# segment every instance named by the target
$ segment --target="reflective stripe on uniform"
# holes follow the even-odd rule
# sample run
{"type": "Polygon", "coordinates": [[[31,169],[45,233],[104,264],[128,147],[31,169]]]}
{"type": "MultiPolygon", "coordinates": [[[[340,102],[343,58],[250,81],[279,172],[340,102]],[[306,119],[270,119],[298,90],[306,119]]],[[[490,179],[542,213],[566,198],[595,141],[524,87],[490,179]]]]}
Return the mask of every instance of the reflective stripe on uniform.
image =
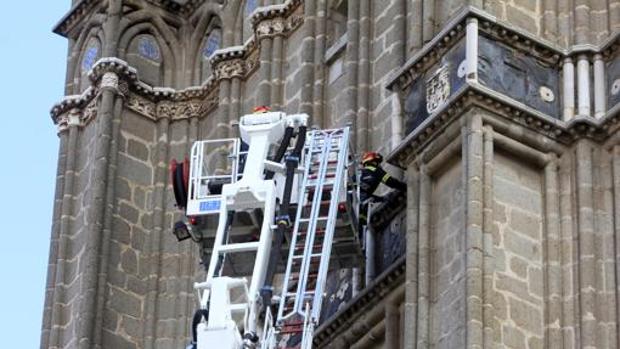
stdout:
{"type": "Polygon", "coordinates": [[[385,181],[386,183],[389,178],[390,180],[390,175],[386,173],[382,178],[382,180],[381,181],[385,183],[385,181]]]}

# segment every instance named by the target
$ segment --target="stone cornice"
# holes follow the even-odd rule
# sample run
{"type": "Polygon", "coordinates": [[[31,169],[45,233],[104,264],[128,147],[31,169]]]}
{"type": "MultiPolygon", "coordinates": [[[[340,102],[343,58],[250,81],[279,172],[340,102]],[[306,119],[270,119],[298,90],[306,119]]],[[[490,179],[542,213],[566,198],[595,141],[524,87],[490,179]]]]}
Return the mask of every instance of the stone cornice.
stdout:
{"type": "MultiPolygon", "coordinates": [[[[106,73],[114,73],[118,78],[118,93],[124,95],[126,100],[126,106],[146,117],[154,119],[165,117],[177,119],[203,116],[217,106],[218,90],[217,81],[212,78],[208,79],[203,85],[191,87],[181,90],[177,90],[170,88],[152,87],[140,81],[136,69],[130,66],[123,60],[108,57],[98,60],[88,74],[92,85],[79,95],[67,96],[51,108],[51,116],[54,123],[60,125],[68,113],[76,109],[86,110],[95,100],[101,88],[102,79],[106,73]],[[172,103],[166,107],[159,107],[167,103],[172,103]],[[161,109],[161,114],[157,111],[161,109]]],[[[86,121],[91,119],[93,115],[88,115],[88,118],[82,118],[86,121]]]]}
{"type": "Polygon", "coordinates": [[[221,80],[235,78],[245,79],[257,69],[259,64],[258,49],[260,38],[271,36],[280,35],[287,36],[298,28],[303,22],[303,16],[295,11],[300,9],[301,0],[289,0],[282,4],[266,6],[257,8],[250,16],[255,32],[243,45],[229,47],[217,50],[210,59],[210,63],[214,69],[214,75],[216,80],[221,80]]]}
{"type": "Polygon", "coordinates": [[[386,87],[392,90],[407,88],[419,75],[441,59],[442,55],[465,35],[466,22],[470,17],[479,20],[479,30],[480,34],[502,43],[559,68],[564,58],[586,53],[590,54],[601,53],[608,58],[620,45],[620,31],[613,33],[606,41],[599,45],[580,45],[564,49],[553,43],[531,34],[474,7],[467,7],[457,15],[429,42],[423,47],[389,78],[386,87]]]}
{"type": "MultiPolygon", "coordinates": [[[[82,0],[76,4],[65,14],[53,28],[53,32],[59,35],[66,37],[71,30],[86,17],[87,14],[91,13],[93,8],[99,4],[106,7],[107,0],[82,0]]],[[[205,3],[205,0],[188,0],[183,5],[173,0],[145,0],[150,4],[151,4],[176,15],[179,15],[185,18],[189,17],[195,10],[205,3]]]]}
{"type": "Polygon", "coordinates": [[[244,79],[258,68],[258,50],[256,50],[256,42],[252,36],[243,46],[234,46],[216,50],[210,60],[210,62],[213,68],[215,79],[219,81],[224,79],[239,78],[244,79]]]}
{"type": "Polygon", "coordinates": [[[77,25],[84,20],[85,16],[92,12],[92,9],[98,5],[105,6],[107,1],[95,0],[81,0],[70,9],[67,14],[65,14],[53,28],[53,32],[59,35],[66,37],[71,30],[77,25]]]}
{"type": "Polygon", "coordinates": [[[477,107],[501,118],[508,122],[545,136],[549,141],[567,146],[582,138],[587,138],[597,142],[603,142],[617,129],[620,123],[620,108],[616,107],[608,111],[602,119],[596,119],[589,117],[577,117],[568,122],[553,118],[479,84],[474,83],[465,85],[460,91],[456,93],[441,107],[405,138],[398,147],[391,152],[387,157],[388,162],[405,169],[412,159],[423,151],[429,143],[436,137],[452,122],[472,107],[477,107]]]}
{"type": "Polygon", "coordinates": [[[281,4],[259,7],[251,14],[250,18],[255,35],[259,40],[265,37],[270,37],[279,35],[284,36],[288,35],[296,30],[303,22],[303,13],[296,13],[298,8],[301,9],[300,5],[302,4],[302,0],[289,0],[281,4]]]}
{"type": "Polygon", "coordinates": [[[398,286],[404,282],[405,274],[405,255],[396,261],[385,271],[375,279],[355,297],[346,303],[345,307],[337,312],[324,323],[318,327],[313,338],[314,346],[319,347],[331,342],[336,336],[353,323],[366,312],[368,308],[382,301],[384,297],[398,286]]]}
{"type": "Polygon", "coordinates": [[[254,10],[250,16],[251,20],[253,26],[259,22],[266,19],[270,19],[280,17],[287,17],[296,10],[298,6],[304,2],[301,0],[288,0],[281,4],[258,7],[254,10]]]}

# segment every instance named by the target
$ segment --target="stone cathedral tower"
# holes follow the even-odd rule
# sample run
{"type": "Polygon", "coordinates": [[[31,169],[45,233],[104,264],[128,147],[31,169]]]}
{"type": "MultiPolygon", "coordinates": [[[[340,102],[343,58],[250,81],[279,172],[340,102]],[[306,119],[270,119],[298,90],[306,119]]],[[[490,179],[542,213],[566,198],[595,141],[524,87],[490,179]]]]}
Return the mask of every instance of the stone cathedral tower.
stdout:
{"type": "Polygon", "coordinates": [[[258,104],[291,113],[306,112],[318,128],[352,124],[356,151],[380,150],[408,184],[407,199],[383,204],[373,216],[376,250],[369,282],[352,284],[347,270],[334,274],[327,300],[330,309],[315,337],[315,347],[346,348],[618,348],[620,337],[620,0],[74,0],[71,9],[53,30],[69,40],[65,96],[51,111],[60,139],[56,190],[41,348],[184,348],[189,338],[189,319],[196,305],[191,284],[203,275],[197,244],[178,243],[169,231],[177,215],[168,181],[167,164],[170,158],[183,158],[194,140],[236,136],[235,120],[258,104]]]}

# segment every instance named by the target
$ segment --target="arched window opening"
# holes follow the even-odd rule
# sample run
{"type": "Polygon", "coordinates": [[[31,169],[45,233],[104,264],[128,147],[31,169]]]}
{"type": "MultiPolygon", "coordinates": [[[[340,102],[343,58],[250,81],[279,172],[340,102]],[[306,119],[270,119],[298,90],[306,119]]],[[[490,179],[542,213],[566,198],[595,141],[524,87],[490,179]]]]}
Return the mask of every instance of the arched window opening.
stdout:
{"type": "Polygon", "coordinates": [[[222,36],[220,28],[214,28],[204,37],[201,53],[201,81],[206,80],[212,73],[212,69],[209,60],[213,53],[221,47],[222,36]]]}
{"type": "Polygon", "coordinates": [[[138,52],[143,58],[148,59],[154,61],[160,61],[160,52],[159,47],[155,39],[151,36],[144,35],[139,37],[137,46],[138,48],[138,52]]]}
{"type": "Polygon", "coordinates": [[[140,34],[133,38],[128,46],[126,59],[129,64],[137,69],[140,80],[152,86],[162,86],[163,82],[163,62],[161,50],[157,40],[152,34],[140,34]]]}
{"type": "Polygon", "coordinates": [[[97,60],[101,58],[101,45],[99,40],[95,37],[91,37],[88,41],[83,51],[80,63],[79,78],[79,90],[82,91],[86,89],[89,86],[88,73],[97,61],[97,60]]]}
{"type": "Polygon", "coordinates": [[[249,19],[249,17],[258,6],[258,0],[246,0],[244,9],[243,30],[243,42],[244,42],[250,38],[252,34],[252,30],[251,23],[249,19]]]}

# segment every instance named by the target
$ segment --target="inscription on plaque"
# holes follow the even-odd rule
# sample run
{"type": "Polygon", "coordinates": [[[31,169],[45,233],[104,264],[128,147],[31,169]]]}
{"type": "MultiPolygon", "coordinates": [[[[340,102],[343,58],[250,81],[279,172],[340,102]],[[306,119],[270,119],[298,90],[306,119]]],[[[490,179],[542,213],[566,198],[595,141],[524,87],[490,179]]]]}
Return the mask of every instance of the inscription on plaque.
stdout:
{"type": "Polygon", "coordinates": [[[447,66],[442,66],[427,80],[426,87],[426,107],[429,114],[433,112],[446,102],[450,94],[449,70],[447,66]]]}

